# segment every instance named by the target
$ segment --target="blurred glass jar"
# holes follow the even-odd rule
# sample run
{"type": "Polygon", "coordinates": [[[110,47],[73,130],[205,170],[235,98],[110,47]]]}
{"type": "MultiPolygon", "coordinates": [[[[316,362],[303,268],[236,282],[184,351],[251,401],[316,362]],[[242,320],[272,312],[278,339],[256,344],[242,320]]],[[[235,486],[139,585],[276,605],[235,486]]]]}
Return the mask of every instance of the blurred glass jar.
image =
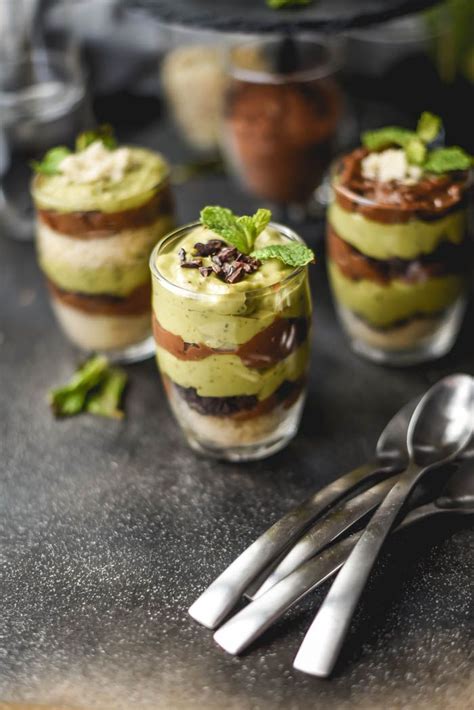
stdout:
{"type": "Polygon", "coordinates": [[[329,276],[337,314],[353,350],[368,359],[385,365],[408,366],[442,357],[452,348],[459,333],[469,294],[468,281],[472,266],[470,211],[472,176],[462,172],[439,176],[427,176],[410,185],[392,181],[374,186],[373,181],[360,178],[360,162],[366,153],[359,149],[344,156],[335,163],[332,173],[332,200],[328,210],[326,240],[329,276]]]}
{"type": "Polygon", "coordinates": [[[229,79],[224,105],[222,136],[223,151],[230,168],[247,190],[255,196],[282,205],[307,203],[320,182],[330,162],[341,115],[341,96],[335,80],[335,74],[339,66],[338,44],[325,40],[303,37],[287,39],[275,38],[257,39],[234,45],[228,52],[226,65],[229,79]]]}
{"type": "Polygon", "coordinates": [[[216,45],[206,44],[186,44],[169,51],[163,59],[161,75],[166,97],[179,130],[190,147],[201,153],[215,153],[218,149],[219,129],[226,79],[222,63],[222,48],[216,45]]]}
{"type": "Polygon", "coordinates": [[[30,2],[26,0],[2,0],[0,10],[0,148],[2,152],[0,159],[0,230],[12,238],[33,239],[33,208],[29,195],[30,161],[38,158],[54,145],[72,142],[76,134],[92,122],[84,78],[77,48],[73,38],[66,28],[65,19],[70,4],[55,0],[47,4],[30,2]],[[54,9],[65,22],[52,29],[48,26],[49,14],[54,9]]]}

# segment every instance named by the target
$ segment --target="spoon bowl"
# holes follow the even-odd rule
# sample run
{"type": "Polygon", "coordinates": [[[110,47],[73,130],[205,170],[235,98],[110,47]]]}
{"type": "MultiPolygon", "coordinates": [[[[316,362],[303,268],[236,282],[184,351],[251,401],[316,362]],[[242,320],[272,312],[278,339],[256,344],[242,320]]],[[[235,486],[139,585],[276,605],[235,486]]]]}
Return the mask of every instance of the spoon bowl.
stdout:
{"type": "Polygon", "coordinates": [[[468,445],[473,432],[474,390],[473,380],[470,376],[462,374],[455,374],[445,378],[430,389],[420,401],[414,412],[408,428],[407,441],[407,446],[409,457],[417,466],[424,467],[451,460],[468,445]]]}

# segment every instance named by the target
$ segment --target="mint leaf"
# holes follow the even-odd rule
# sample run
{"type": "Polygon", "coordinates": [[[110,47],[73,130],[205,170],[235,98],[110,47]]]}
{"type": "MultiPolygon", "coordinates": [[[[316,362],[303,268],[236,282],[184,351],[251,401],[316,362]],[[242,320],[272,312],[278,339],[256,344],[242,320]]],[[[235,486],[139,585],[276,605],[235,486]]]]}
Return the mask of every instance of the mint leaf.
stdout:
{"type": "Polygon", "coordinates": [[[416,165],[422,165],[426,158],[428,152],[426,146],[421,139],[415,137],[410,140],[405,147],[405,151],[406,157],[409,163],[416,165]]]}
{"type": "Polygon", "coordinates": [[[271,211],[267,209],[259,208],[252,218],[254,223],[257,236],[267,227],[271,219],[272,215],[271,211]]]}
{"type": "Polygon", "coordinates": [[[110,368],[96,393],[95,391],[88,399],[86,408],[89,413],[100,416],[111,418],[120,419],[124,417],[124,412],[120,408],[120,404],[127,381],[127,375],[122,369],[116,368],[110,368]]]}
{"type": "Polygon", "coordinates": [[[436,149],[430,152],[426,161],[423,166],[424,171],[440,174],[451,171],[462,170],[468,170],[473,164],[473,158],[461,148],[457,146],[442,148],[436,149]]]}
{"type": "Polygon", "coordinates": [[[243,253],[248,253],[248,247],[245,233],[242,228],[238,227],[236,219],[230,209],[217,206],[207,206],[201,212],[201,223],[218,234],[227,242],[234,246],[243,253]]]}
{"type": "Polygon", "coordinates": [[[55,175],[60,173],[60,164],[64,158],[71,154],[70,149],[65,146],[58,146],[51,149],[46,153],[41,161],[31,161],[30,165],[35,172],[39,174],[50,175],[48,176],[55,175]]]}
{"type": "Polygon", "coordinates": [[[268,6],[273,9],[278,9],[288,7],[309,5],[314,0],[265,0],[268,6]]]}
{"type": "Polygon", "coordinates": [[[297,242],[289,244],[270,245],[256,250],[252,252],[251,256],[259,260],[277,259],[289,266],[296,267],[301,267],[315,261],[315,256],[312,250],[305,245],[297,242]]]}
{"type": "Polygon", "coordinates": [[[117,146],[117,141],[114,135],[113,127],[109,124],[102,124],[96,129],[82,132],[77,136],[75,146],[76,152],[80,152],[84,150],[93,143],[97,141],[102,142],[105,147],[111,150],[115,149],[117,146]]]}
{"type": "Polygon", "coordinates": [[[438,135],[442,129],[443,125],[440,117],[429,112],[423,112],[418,122],[416,132],[420,139],[425,143],[432,143],[438,135]]]}
{"type": "Polygon", "coordinates": [[[102,356],[97,356],[90,359],[76,372],[68,383],[61,387],[51,390],[48,397],[51,408],[56,416],[71,416],[83,411],[88,393],[102,381],[107,372],[108,366],[108,362],[106,358],[102,356]]]}
{"type": "Polygon", "coordinates": [[[405,148],[409,141],[417,137],[415,132],[396,126],[389,126],[383,128],[363,133],[361,137],[362,143],[369,151],[376,151],[394,144],[405,148]]]}
{"type": "Polygon", "coordinates": [[[264,209],[260,209],[252,216],[242,216],[238,217],[232,213],[230,209],[217,206],[207,206],[201,210],[200,220],[202,224],[218,234],[227,242],[231,244],[244,254],[249,254],[253,247],[257,237],[265,228],[268,224],[271,218],[271,211],[264,209]]]}

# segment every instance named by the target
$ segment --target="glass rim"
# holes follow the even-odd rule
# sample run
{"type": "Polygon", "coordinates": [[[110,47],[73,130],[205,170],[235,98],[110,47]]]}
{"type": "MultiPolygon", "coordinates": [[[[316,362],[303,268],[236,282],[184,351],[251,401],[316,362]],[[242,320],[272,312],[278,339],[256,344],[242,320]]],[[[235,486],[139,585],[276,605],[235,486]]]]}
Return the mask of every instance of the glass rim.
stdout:
{"type": "MultiPolygon", "coordinates": [[[[284,278],[269,285],[241,290],[226,294],[212,293],[204,293],[193,290],[177,284],[171,281],[160,272],[156,265],[156,259],[162,249],[173,240],[177,239],[193,229],[197,227],[202,226],[200,221],[195,221],[177,228],[160,239],[153,249],[149,259],[149,267],[153,278],[162,284],[169,290],[182,295],[187,298],[192,298],[196,300],[204,300],[215,301],[216,297],[220,297],[231,298],[248,294],[256,294],[263,295],[266,293],[274,293],[277,287],[279,289],[291,281],[299,274],[305,271],[307,267],[303,266],[296,267],[284,278]]],[[[304,244],[304,240],[292,229],[276,222],[270,222],[268,226],[276,230],[286,238],[291,241],[295,241],[304,244]]]]}
{"type": "Polygon", "coordinates": [[[256,37],[232,44],[225,49],[225,63],[228,74],[233,78],[251,83],[278,84],[283,84],[323,79],[334,75],[342,67],[342,60],[341,53],[334,40],[330,40],[320,35],[308,35],[302,34],[293,40],[297,43],[323,47],[327,54],[327,58],[315,67],[287,73],[282,73],[260,69],[254,69],[236,66],[232,59],[233,51],[259,46],[268,46],[282,41],[282,37],[256,37]]]}
{"type": "MultiPolygon", "coordinates": [[[[336,181],[338,176],[337,170],[346,156],[351,154],[346,153],[334,159],[329,167],[330,185],[331,189],[358,204],[370,207],[374,207],[382,212],[385,210],[389,212],[398,211],[407,211],[401,209],[397,204],[383,203],[362,195],[345,186],[338,185],[336,181]]],[[[465,182],[469,191],[474,183],[474,170],[471,168],[465,171],[460,171],[466,173],[466,178],[465,182]]],[[[405,187],[411,187],[408,183],[405,187]]]]}

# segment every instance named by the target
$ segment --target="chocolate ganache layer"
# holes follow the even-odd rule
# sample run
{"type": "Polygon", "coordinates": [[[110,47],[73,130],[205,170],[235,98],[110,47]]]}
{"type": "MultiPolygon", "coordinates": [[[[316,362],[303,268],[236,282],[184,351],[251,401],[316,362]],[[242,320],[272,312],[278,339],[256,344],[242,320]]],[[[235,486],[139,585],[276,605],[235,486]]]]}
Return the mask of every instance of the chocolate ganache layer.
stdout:
{"type": "Polygon", "coordinates": [[[447,242],[442,244],[432,253],[410,260],[395,258],[384,260],[376,259],[365,255],[340,237],[332,227],[327,225],[327,241],[328,255],[346,277],[352,280],[369,280],[384,285],[389,284],[391,280],[396,279],[412,284],[424,281],[430,278],[452,274],[465,274],[468,252],[466,244],[456,245],[447,242]]]}
{"type": "Polygon", "coordinates": [[[113,315],[117,316],[138,315],[146,314],[150,310],[151,292],[151,284],[148,282],[138,287],[126,297],[119,297],[107,294],[91,295],[68,291],[60,288],[47,278],[47,284],[50,292],[53,298],[69,306],[90,314],[101,315],[113,315]]]}
{"type": "Polygon", "coordinates": [[[369,219],[383,223],[401,223],[416,219],[432,221],[465,206],[470,185],[468,172],[462,171],[441,175],[424,174],[416,183],[405,183],[392,181],[384,182],[363,177],[361,162],[369,154],[365,148],[358,148],[341,159],[338,175],[333,185],[336,201],[347,211],[360,213],[369,219]]]}
{"type": "Polygon", "coordinates": [[[151,225],[161,216],[165,216],[173,213],[174,204],[170,187],[166,185],[157,191],[153,197],[144,204],[132,209],[110,213],[98,211],[87,211],[61,212],[53,210],[37,209],[39,220],[55,231],[79,239],[92,239],[113,236],[122,230],[135,229],[151,225]]]}
{"type": "Polygon", "coordinates": [[[155,316],[153,314],[153,332],[157,344],[176,358],[187,361],[200,360],[215,354],[233,354],[239,357],[246,366],[257,369],[264,369],[276,364],[287,357],[299,347],[307,339],[309,328],[306,318],[295,318],[283,319],[277,317],[271,325],[258,333],[249,340],[233,349],[224,350],[211,348],[204,344],[187,343],[180,337],[163,328],[155,316]]]}
{"type": "Polygon", "coordinates": [[[191,387],[187,388],[178,385],[165,376],[163,376],[164,384],[167,389],[173,387],[180,397],[184,399],[190,408],[205,416],[223,417],[241,421],[250,419],[260,416],[269,412],[279,405],[283,405],[284,408],[289,408],[295,403],[304,386],[304,378],[294,382],[286,381],[271,395],[266,399],[259,401],[257,397],[252,395],[221,397],[205,397],[198,395],[195,389],[191,387]]]}

